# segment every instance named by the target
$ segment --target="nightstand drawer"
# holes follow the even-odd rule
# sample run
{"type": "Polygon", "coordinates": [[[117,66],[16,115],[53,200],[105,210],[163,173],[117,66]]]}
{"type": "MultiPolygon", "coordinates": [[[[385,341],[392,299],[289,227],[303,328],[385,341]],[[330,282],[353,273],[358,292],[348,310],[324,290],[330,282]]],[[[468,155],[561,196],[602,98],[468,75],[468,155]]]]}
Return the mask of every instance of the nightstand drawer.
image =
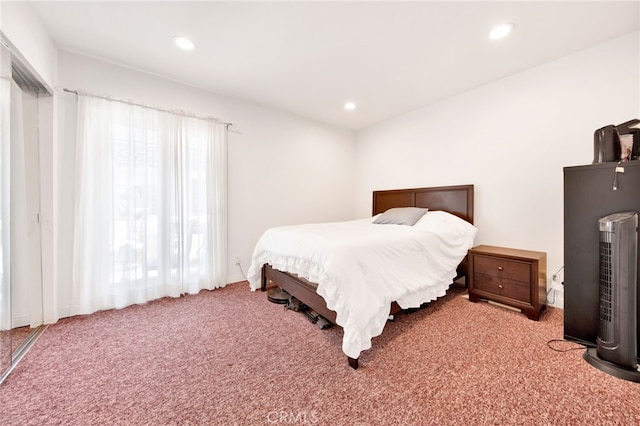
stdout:
{"type": "Polygon", "coordinates": [[[480,273],[474,273],[473,279],[475,291],[486,292],[499,296],[508,298],[528,303],[531,303],[531,290],[529,282],[517,281],[480,273]]]}
{"type": "Polygon", "coordinates": [[[530,263],[521,262],[497,257],[491,257],[480,255],[474,256],[474,272],[481,274],[498,277],[510,280],[520,281],[524,283],[524,285],[528,285],[531,275],[531,267],[530,263]]]}

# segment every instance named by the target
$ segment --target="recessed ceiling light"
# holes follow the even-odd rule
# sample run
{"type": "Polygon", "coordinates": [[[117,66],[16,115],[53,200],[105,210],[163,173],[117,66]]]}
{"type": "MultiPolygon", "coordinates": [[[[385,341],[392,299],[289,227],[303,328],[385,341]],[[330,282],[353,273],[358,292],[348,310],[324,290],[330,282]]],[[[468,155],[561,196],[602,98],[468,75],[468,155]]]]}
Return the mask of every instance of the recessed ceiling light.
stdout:
{"type": "Polygon", "coordinates": [[[195,46],[193,42],[189,39],[184,37],[175,37],[174,40],[175,44],[180,48],[184,50],[193,50],[195,46]]]}
{"type": "Polygon", "coordinates": [[[353,102],[347,102],[346,104],[345,102],[344,108],[347,110],[354,110],[356,108],[356,104],[353,102]]]}
{"type": "Polygon", "coordinates": [[[506,23],[493,28],[492,30],[489,34],[489,38],[493,40],[501,39],[502,38],[508,35],[514,28],[514,24],[510,23],[506,23]]]}

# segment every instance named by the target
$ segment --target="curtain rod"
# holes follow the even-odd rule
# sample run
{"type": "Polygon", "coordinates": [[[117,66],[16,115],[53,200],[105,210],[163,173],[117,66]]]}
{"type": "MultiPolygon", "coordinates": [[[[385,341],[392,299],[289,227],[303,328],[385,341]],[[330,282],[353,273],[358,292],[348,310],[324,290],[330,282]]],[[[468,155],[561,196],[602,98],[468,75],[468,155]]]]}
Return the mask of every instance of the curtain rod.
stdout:
{"type": "Polygon", "coordinates": [[[108,100],[112,101],[154,110],[173,114],[217,123],[222,124],[228,127],[233,125],[233,123],[223,121],[214,117],[208,117],[198,116],[192,113],[181,110],[173,110],[152,106],[146,105],[141,103],[128,100],[120,99],[108,96],[89,93],[82,91],[63,88],[63,92],[71,93],[76,95],[85,96],[108,100]]]}

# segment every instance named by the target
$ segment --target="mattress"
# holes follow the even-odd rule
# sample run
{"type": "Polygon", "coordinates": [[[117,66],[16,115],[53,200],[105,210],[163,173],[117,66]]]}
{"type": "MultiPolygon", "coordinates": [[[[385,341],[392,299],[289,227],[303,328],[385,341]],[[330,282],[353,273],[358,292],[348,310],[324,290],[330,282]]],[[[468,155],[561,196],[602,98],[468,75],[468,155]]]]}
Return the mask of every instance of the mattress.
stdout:
{"type": "Polygon", "coordinates": [[[336,312],[336,323],[344,329],[342,349],[347,356],[357,359],[361,351],[371,348],[371,338],[382,333],[392,301],[396,301],[403,309],[416,307],[444,295],[455,276],[457,267],[472,246],[478,230],[471,224],[453,215],[439,211],[429,211],[413,226],[374,223],[376,217],[351,221],[278,227],[269,229],[263,234],[256,245],[248,273],[249,287],[253,290],[260,288],[261,268],[265,263],[280,271],[292,273],[317,285],[316,292],[325,299],[328,308],[336,312]]]}

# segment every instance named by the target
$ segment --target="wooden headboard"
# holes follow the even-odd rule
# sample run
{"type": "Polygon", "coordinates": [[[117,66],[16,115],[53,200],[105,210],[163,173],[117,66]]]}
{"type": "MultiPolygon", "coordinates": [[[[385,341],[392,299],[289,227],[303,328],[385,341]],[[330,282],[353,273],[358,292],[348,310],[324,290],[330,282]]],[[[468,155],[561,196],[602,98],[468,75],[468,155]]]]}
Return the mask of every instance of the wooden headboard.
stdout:
{"type": "Polygon", "coordinates": [[[390,208],[397,207],[422,207],[431,210],[442,210],[453,214],[473,224],[474,192],[474,185],[459,185],[454,186],[423,188],[391,190],[373,191],[373,215],[384,212],[390,208]]]}

